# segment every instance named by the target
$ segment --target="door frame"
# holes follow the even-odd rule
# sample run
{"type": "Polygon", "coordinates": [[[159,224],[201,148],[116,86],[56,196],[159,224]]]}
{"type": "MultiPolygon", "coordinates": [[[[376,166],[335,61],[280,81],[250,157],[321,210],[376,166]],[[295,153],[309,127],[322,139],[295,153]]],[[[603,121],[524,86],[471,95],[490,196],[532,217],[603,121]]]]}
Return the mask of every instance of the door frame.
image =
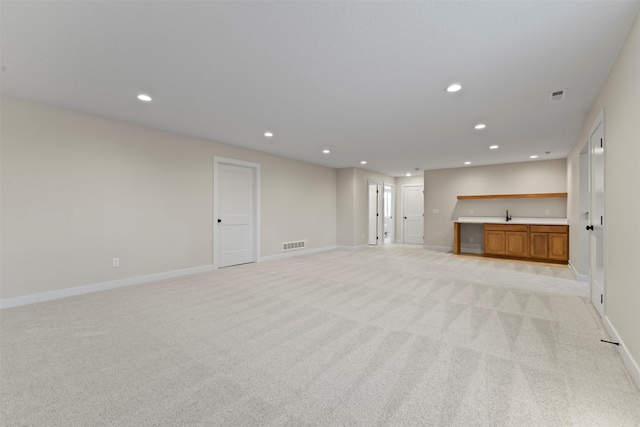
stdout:
{"type": "MultiPolygon", "coordinates": [[[[380,218],[381,206],[383,206],[383,198],[380,197],[381,188],[383,192],[383,183],[377,180],[367,179],[367,223],[368,225],[369,219],[369,206],[370,202],[369,197],[369,192],[370,186],[375,185],[377,193],[376,194],[377,199],[376,202],[376,209],[377,213],[376,222],[376,231],[377,237],[375,245],[369,244],[371,246],[379,246],[384,245],[384,239],[380,239],[380,236],[382,236],[383,226],[384,221],[381,221],[380,218]]],[[[367,243],[371,240],[368,231],[367,232],[367,243]]],[[[367,230],[369,230],[369,227],[367,226],[367,230]]]]}
{"type": "MultiPolygon", "coordinates": [[[[593,146],[591,138],[598,126],[602,126],[603,146],[606,144],[605,112],[603,108],[594,121],[590,128],[588,140],[589,146],[588,156],[589,178],[589,212],[588,223],[592,226],[595,219],[593,215],[594,210],[592,192],[593,194],[593,175],[594,175],[592,158],[593,146]]],[[[602,207],[603,211],[602,232],[602,239],[603,243],[602,252],[602,265],[603,271],[602,294],[602,312],[598,311],[603,319],[606,314],[606,211],[606,178],[605,174],[606,166],[606,148],[602,154],[602,174],[603,184],[602,207]]],[[[589,299],[592,304],[593,286],[593,270],[595,267],[592,262],[592,237],[593,230],[589,234],[589,267],[588,271],[589,279],[589,299]]]]}
{"type": "Polygon", "coordinates": [[[230,165],[250,168],[254,169],[253,196],[253,218],[254,222],[253,243],[253,258],[252,262],[257,263],[260,258],[260,179],[260,164],[229,158],[214,156],[213,161],[213,200],[212,213],[212,245],[213,251],[212,258],[213,271],[219,268],[220,241],[216,237],[219,200],[218,197],[218,177],[220,165],[230,165]]]}

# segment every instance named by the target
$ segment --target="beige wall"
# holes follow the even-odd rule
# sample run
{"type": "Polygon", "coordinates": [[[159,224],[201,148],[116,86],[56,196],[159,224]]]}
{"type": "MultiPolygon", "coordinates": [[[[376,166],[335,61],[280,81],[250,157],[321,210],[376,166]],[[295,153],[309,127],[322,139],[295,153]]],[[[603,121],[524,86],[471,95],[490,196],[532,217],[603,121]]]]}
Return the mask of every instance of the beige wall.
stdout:
{"type": "MultiPolygon", "coordinates": [[[[640,18],[637,18],[615,62],[595,103],[591,108],[568,159],[568,178],[570,194],[569,205],[569,215],[571,222],[571,245],[577,244],[580,230],[574,230],[579,221],[580,151],[588,139],[590,129],[601,110],[605,110],[605,226],[605,315],[618,334],[636,364],[640,364],[640,251],[640,225],[638,219],[640,206],[640,18]]],[[[579,263],[572,251],[572,262],[579,263]]]]}
{"type": "Polygon", "coordinates": [[[344,168],[337,171],[337,175],[338,187],[337,191],[338,205],[337,227],[338,231],[337,241],[339,246],[362,246],[368,244],[368,184],[370,180],[375,181],[381,184],[395,184],[395,178],[390,176],[359,168],[344,168]]]}
{"type": "Polygon", "coordinates": [[[336,245],[336,170],[202,140],[159,131],[62,109],[9,98],[2,98],[2,147],[2,277],[1,298],[10,298],[212,264],[212,227],[213,156],[227,157],[261,164],[261,257],[280,254],[282,242],[307,238],[308,249],[329,247],[336,245]],[[112,268],[110,260],[115,257],[120,258],[121,268],[112,268]]]}
{"type": "Polygon", "coordinates": [[[354,183],[355,177],[355,168],[343,168],[337,170],[337,215],[336,219],[337,225],[337,245],[350,247],[355,246],[354,237],[354,207],[355,199],[354,195],[355,187],[354,183]]]}
{"type": "MultiPolygon", "coordinates": [[[[488,166],[482,166],[428,171],[424,171],[425,199],[425,247],[453,248],[453,220],[460,216],[503,216],[508,208],[510,215],[517,217],[545,217],[545,208],[550,210],[550,217],[566,217],[566,198],[486,200],[458,201],[457,195],[509,194],[532,193],[554,193],[567,191],[566,160],[555,160],[488,166]],[[471,209],[475,210],[473,214],[469,214],[471,209]]],[[[469,232],[476,233],[477,229],[469,232]]]]}

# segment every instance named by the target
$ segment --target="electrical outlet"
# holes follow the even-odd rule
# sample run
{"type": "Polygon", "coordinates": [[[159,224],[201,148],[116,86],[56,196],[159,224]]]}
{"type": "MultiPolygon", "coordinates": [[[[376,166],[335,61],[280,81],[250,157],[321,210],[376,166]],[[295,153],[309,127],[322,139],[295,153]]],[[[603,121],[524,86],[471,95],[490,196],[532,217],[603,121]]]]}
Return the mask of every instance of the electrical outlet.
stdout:
{"type": "Polygon", "coordinates": [[[549,215],[550,214],[550,210],[549,209],[545,209],[545,215],[549,215]]]}
{"type": "Polygon", "coordinates": [[[474,238],[472,237],[470,237],[469,240],[470,243],[473,243],[474,242],[474,238]]]}
{"type": "Polygon", "coordinates": [[[470,214],[473,214],[474,212],[473,208],[472,210],[471,208],[469,211],[470,214]]]}
{"type": "Polygon", "coordinates": [[[433,209],[433,214],[439,214],[439,209],[433,209]]]}
{"type": "Polygon", "coordinates": [[[112,261],[112,267],[115,268],[119,267],[119,258],[113,258],[112,261]]]}

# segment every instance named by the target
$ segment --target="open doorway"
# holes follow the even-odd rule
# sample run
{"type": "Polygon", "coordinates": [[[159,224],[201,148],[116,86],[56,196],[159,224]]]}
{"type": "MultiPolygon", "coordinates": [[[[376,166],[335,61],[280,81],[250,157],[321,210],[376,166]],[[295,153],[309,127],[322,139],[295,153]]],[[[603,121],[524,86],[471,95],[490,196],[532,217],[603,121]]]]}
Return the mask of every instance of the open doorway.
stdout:
{"type": "Polygon", "coordinates": [[[394,218],[395,204],[395,186],[390,184],[384,184],[384,224],[383,231],[384,241],[383,239],[384,244],[388,244],[395,241],[395,222],[394,218]]]}
{"type": "Polygon", "coordinates": [[[589,224],[589,207],[590,203],[589,182],[589,141],[586,141],[584,146],[579,155],[579,201],[578,205],[579,215],[579,222],[577,227],[578,239],[578,247],[574,250],[573,257],[577,257],[577,263],[571,262],[575,271],[577,280],[584,282],[589,282],[589,232],[586,228],[589,224]]]}
{"type": "Polygon", "coordinates": [[[374,183],[369,183],[368,186],[368,244],[373,246],[378,245],[379,237],[378,233],[379,225],[379,212],[378,208],[379,204],[379,191],[378,189],[379,185],[374,183]]]}

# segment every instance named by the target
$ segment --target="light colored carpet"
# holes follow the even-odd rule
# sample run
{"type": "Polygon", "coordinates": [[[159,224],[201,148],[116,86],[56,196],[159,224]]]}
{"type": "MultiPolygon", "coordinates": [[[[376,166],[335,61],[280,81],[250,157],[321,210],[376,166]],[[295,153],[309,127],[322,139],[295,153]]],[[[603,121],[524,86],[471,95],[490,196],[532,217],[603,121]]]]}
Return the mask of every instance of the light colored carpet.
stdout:
{"type": "Polygon", "coordinates": [[[614,346],[599,342],[607,337],[594,308],[585,300],[585,285],[572,280],[567,268],[459,257],[414,246],[393,245],[359,251],[335,251],[277,261],[233,267],[209,273],[4,310],[1,315],[1,425],[58,426],[404,426],[640,426],[640,393],[625,369],[614,346]]]}

